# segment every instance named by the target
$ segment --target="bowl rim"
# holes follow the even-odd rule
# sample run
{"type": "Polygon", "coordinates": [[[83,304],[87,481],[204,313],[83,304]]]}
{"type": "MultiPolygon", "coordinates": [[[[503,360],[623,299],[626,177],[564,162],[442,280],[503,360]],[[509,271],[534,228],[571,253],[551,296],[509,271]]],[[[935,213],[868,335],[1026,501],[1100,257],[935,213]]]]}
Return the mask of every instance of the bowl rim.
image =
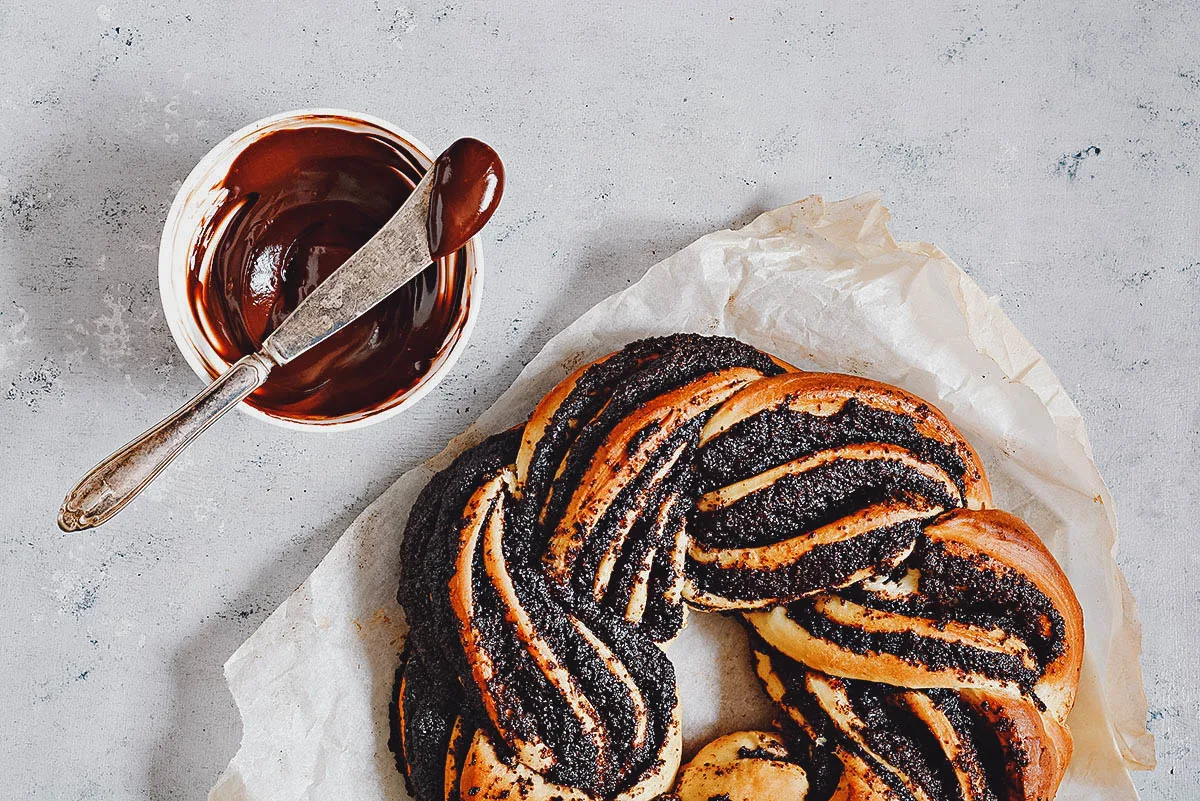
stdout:
{"type": "MultiPolygon", "coordinates": [[[[179,279],[186,288],[186,259],[176,259],[176,246],[185,216],[216,164],[234,158],[261,135],[292,122],[302,125],[305,118],[334,118],[377,128],[390,135],[428,167],[432,165],[435,155],[422,142],[392,123],[369,114],[345,109],[318,107],[279,112],[243,126],[216,143],[197,163],[182,182],[169,209],[160,239],[158,273],[159,292],[165,319],[175,345],[195,374],[207,384],[214,379],[188,324],[204,339],[185,302],[181,304],[174,290],[179,279]]],[[[466,298],[467,312],[454,343],[440,365],[423,376],[411,389],[395,398],[390,404],[352,416],[328,419],[300,419],[271,413],[255,407],[244,400],[237,404],[238,409],[249,416],[287,429],[310,431],[343,431],[362,428],[393,417],[418,402],[441,382],[460,358],[468,343],[480,311],[483,286],[484,262],[480,239],[477,234],[465,246],[469,279],[466,298]]],[[[214,353],[215,360],[230,365],[214,353]]]]}

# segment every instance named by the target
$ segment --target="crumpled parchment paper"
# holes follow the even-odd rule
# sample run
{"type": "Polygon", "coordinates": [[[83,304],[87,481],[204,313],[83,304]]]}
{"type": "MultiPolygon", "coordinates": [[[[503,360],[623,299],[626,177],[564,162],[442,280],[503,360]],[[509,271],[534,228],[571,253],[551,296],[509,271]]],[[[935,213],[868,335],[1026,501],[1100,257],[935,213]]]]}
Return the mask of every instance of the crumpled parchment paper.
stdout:
{"type": "MultiPolygon", "coordinates": [[[[1045,361],[992,300],[942,252],[930,244],[894,242],[886,227],[889,214],[876,193],[829,204],[816,196],[761,215],[744,229],[712,233],[651,268],[640,281],[597,305],[552,339],[491,408],[429,464],[405,474],[362,513],[310,576],[229,659],[224,670],[244,723],[242,746],[210,793],[211,801],[266,801],[270,799],[407,799],[389,747],[389,704],[405,626],[395,599],[399,540],[411,503],[431,474],[464,448],[525,418],[541,395],[577,366],[641,337],[682,331],[735,336],[801,367],[855,373],[899,385],[935,402],[978,448],[992,480],[997,504],[1029,521],[1063,565],[1084,607],[1087,644],[1079,698],[1069,720],[1076,750],[1058,799],[1137,799],[1127,770],[1154,765],[1153,739],[1146,729],[1146,704],[1139,666],[1140,628],[1133,599],[1113,557],[1117,529],[1112,500],[1096,467],[1080,415],[1045,361]]],[[[679,672],[688,755],[715,734],[769,721],[770,707],[753,679],[742,633],[735,624],[712,615],[693,614],[688,628],[669,650],[679,672]]]]}

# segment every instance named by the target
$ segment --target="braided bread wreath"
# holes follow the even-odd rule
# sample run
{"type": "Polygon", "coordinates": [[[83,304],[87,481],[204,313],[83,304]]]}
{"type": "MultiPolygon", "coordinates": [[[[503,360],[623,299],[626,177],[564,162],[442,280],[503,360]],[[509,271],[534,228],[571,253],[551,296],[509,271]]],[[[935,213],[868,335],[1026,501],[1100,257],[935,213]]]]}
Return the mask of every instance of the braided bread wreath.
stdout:
{"type": "Polygon", "coordinates": [[[410,626],[393,706],[393,749],[415,799],[569,801],[592,799],[877,799],[1029,801],[1054,797],[1073,747],[1065,720],[1076,694],[1083,647],[1082,611],[1061,569],[1031,529],[1013,515],[990,509],[990,487],[976,452],[937,409],[897,387],[847,375],[801,372],[735,339],[677,335],[638,341],[575,372],[544,397],[525,425],[487,439],[431,479],[412,509],[403,540],[399,597],[410,626]],[[735,732],[707,744],[681,772],[681,720],[673,667],[663,649],[684,624],[687,609],[738,614],[749,630],[757,673],[779,712],[774,731],[735,732]]]}

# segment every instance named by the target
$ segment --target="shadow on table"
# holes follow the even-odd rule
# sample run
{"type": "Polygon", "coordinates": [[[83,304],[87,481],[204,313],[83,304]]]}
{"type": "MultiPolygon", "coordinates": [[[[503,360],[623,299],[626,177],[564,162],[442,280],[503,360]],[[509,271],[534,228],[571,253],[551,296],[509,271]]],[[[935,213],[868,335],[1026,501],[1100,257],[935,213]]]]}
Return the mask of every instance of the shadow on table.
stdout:
{"type": "MultiPolygon", "coordinates": [[[[498,397],[550,339],[596,304],[638,281],[649,268],[707,234],[726,228],[740,229],[761,214],[774,208],[764,192],[741,210],[731,209],[728,219],[711,221],[649,220],[631,217],[610,223],[585,245],[580,258],[551,265],[564,273],[558,294],[538,309],[513,311],[526,316],[523,334],[510,360],[485,367],[496,371],[484,385],[497,388],[493,397],[498,397]]],[[[493,280],[505,281],[504,265],[498,265],[493,280]]],[[[520,265],[512,265],[514,272],[520,265]]]]}
{"type": "Polygon", "coordinates": [[[295,541],[229,601],[224,611],[207,618],[175,654],[169,666],[174,686],[173,695],[166,707],[170,710],[166,732],[154,750],[147,771],[146,785],[149,798],[159,800],[204,798],[239,747],[242,723],[224,680],[223,665],[232,654],[293,591],[308,576],[369,500],[364,500],[310,531],[303,540],[295,541]]]}

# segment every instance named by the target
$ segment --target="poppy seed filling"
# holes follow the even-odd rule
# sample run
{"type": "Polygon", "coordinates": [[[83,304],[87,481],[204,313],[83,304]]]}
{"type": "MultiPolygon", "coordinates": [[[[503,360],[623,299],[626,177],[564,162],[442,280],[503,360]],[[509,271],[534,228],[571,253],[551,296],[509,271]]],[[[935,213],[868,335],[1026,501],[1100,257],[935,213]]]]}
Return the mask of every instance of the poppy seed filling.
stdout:
{"type": "Polygon", "coordinates": [[[1077,601],[1054,560],[1022,521],[993,509],[984,470],[971,446],[935,408],[895,387],[849,376],[800,372],[735,339],[684,334],[640,340],[575,372],[544,397],[524,425],[482,441],[432,478],[410,511],[402,542],[399,593],[410,626],[396,685],[391,746],[411,794],[418,800],[747,798],[785,780],[796,798],[1002,799],[1052,797],[1070,754],[1070,735],[1064,723],[1077,686],[1083,629],[1077,601]],[[720,762],[680,769],[680,700],[665,646],[685,624],[688,609],[740,615],[749,630],[757,673],[779,710],[778,732],[728,735],[704,750],[720,762]]]}

